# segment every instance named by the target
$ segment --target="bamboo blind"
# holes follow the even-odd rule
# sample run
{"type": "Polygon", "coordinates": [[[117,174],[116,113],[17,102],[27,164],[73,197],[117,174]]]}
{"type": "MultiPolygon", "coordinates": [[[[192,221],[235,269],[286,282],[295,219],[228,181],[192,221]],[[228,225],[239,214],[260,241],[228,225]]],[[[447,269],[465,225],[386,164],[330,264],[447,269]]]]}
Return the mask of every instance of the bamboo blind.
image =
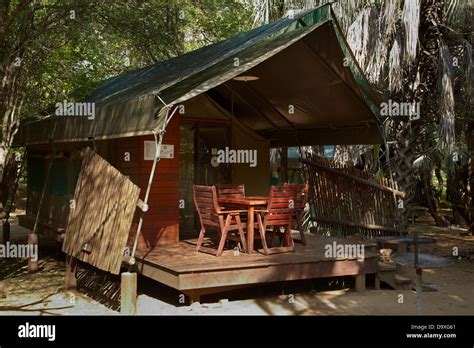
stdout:
{"type": "Polygon", "coordinates": [[[66,253],[98,268],[115,274],[119,273],[125,248],[136,207],[139,198],[140,188],[132,183],[129,179],[112,166],[90,148],[86,148],[83,153],[83,160],[74,195],[73,207],[71,207],[66,227],[65,237],[62,250],[66,253]]]}
{"type": "Polygon", "coordinates": [[[362,235],[368,237],[399,234],[401,229],[398,205],[398,200],[405,195],[398,190],[397,182],[384,178],[377,178],[373,174],[353,167],[340,165],[329,159],[322,158],[312,154],[307,154],[302,160],[304,172],[309,185],[310,220],[317,223],[318,230],[331,230],[331,234],[347,236],[348,235],[362,235]]]}

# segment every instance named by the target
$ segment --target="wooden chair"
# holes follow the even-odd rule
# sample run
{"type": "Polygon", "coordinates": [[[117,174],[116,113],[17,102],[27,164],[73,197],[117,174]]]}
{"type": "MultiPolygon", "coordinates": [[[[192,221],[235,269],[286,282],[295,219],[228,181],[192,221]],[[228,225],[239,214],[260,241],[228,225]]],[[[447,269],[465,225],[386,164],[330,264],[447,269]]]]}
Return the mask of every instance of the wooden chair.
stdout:
{"type": "Polygon", "coordinates": [[[247,212],[243,210],[221,210],[217,202],[217,195],[215,186],[207,186],[193,185],[193,189],[194,203],[199,216],[201,227],[196,250],[212,254],[219,257],[223,251],[225,243],[227,239],[240,240],[244,252],[247,252],[245,235],[243,229],[246,228],[246,224],[242,223],[239,214],[247,212]],[[217,249],[202,246],[203,241],[207,228],[214,228],[218,230],[220,238],[217,249]],[[232,231],[238,231],[238,235],[233,235],[232,231]]]}
{"type": "Polygon", "coordinates": [[[219,184],[218,187],[218,193],[219,197],[226,198],[238,198],[245,197],[245,188],[244,184],[237,185],[229,184],[219,184]]]}
{"type": "Polygon", "coordinates": [[[304,214],[304,210],[308,200],[308,194],[309,186],[307,182],[304,184],[285,184],[285,187],[289,190],[291,190],[293,194],[294,208],[292,218],[296,222],[297,228],[300,233],[300,240],[303,245],[306,245],[306,241],[304,233],[303,220],[304,214]]]}
{"type": "MultiPolygon", "coordinates": [[[[233,184],[217,184],[218,194],[219,198],[245,198],[245,188],[244,184],[235,185],[233,184]]],[[[241,206],[229,204],[228,203],[225,207],[221,207],[221,209],[239,210],[241,206]]],[[[246,223],[247,217],[246,215],[241,217],[242,221],[246,223]]]]}
{"type": "Polygon", "coordinates": [[[259,232],[263,247],[260,251],[267,255],[277,253],[290,252],[295,250],[294,242],[291,236],[291,228],[293,212],[294,210],[291,203],[293,199],[293,191],[289,190],[284,186],[271,186],[270,191],[268,204],[266,210],[256,210],[258,227],[259,232]],[[283,234],[280,239],[280,242],[286,242],[287,246],[273,247],[267,247],[267,228],[272,228],[268,235],[271,236],[269,245],[272,245],[273,239],[276,234],[281,232],[281,227],[285,228],[283,234]]]}

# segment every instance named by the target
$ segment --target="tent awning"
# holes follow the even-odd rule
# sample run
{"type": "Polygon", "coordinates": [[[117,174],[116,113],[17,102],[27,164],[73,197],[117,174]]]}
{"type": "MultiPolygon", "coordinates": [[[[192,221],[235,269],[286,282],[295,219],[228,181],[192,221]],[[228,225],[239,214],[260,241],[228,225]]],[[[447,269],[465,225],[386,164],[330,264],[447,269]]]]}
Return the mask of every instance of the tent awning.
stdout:
{"type": "Polygon", "coordinates": [[[269,140],[273,146],[380,143],[382,139],[379,129],[377,99],[358,67],[340,31],[329,4],[298,14],[293,19],[285,18],[226,40],[152,66],[118,76],[109,80],[84,101],[95,103],[95,118],[91,120],[82,116],[52,116],[42,120],[21,125],[13,145],[104,139],[149,134],[163,122],[164,116],[162,99],[169,105],[177,105],[204,93],[223,108],[228,110],[229,100],[235,103],[232,108],[233,116],[269,140]],[[259,80],[248,82],[234,81],[233,78],[244,73],[257,76],[259,80]]]}

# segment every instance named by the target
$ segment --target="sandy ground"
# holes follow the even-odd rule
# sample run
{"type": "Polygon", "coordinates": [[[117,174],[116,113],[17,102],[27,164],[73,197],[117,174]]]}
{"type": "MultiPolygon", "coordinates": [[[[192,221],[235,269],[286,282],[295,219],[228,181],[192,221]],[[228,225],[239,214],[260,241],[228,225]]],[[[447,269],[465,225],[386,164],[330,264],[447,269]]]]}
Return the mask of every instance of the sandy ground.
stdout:
{"type": "MultiPolygon", "coordinates": [[[[396,291],[386,287],[375,291],[369,279],[367,292],[363,293],[355,293],[351,279],[325,279],[278,284],[271,284],[203,298],[202,303],[189,306],[182,303],[183,296],[177,291],[145,278],[139,278],[138,314],[147,315],[369,315],[394,315],[415,314],[415,291],[396,291]]],[[[12,259],[0,259],[0,280],[4,283],[6,298],[0,298],[0,315],[20,315],[24,314],[41,315],[118,315],[120,290],[118,278],[92,269],[81,269],[78,279],[78,291],[68,292],[62,290],[64,282],[64,261],[55,258],[54,244],[43,243],[39,261],[40,272],[28,274],[26,260],[12,259]]],[[[474,236],[468,236],[463,229],[443,229],[421,224],[416,227],[420,234],[436,238],[438,242],[436,246],[427,251],[439,256],[448,257],[454,260],[454,264],[448,268],[424,271],[424,281],[433,285],[439,291],[433,292],[424,292],[424,300],[425,314],[447,314],[470,315],[474,314],[474,236]],[[459,256],[455,258],[452,254],[453,247],[459,247],[459,256]]],[[[17,226],[13,219],[12,232],[12,240],[18,242],[25,241],[29,231],[17,226]]]]}

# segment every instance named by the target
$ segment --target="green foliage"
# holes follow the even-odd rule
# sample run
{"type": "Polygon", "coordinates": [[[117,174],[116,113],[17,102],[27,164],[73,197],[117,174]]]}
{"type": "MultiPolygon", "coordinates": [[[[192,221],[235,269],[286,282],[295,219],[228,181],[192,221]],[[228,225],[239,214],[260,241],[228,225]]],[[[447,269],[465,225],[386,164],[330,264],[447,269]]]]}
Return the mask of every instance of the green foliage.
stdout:
{"type": "MultiPolygon", "coordinates": [[[[139,0],[109,1],[90,0],[82,2],[51,0],[36,6],[34,11],[29,7],[22,8],[13,19],[9,27],[4,45],[13,52],[18,40],[26,40],[27,45],[22,57],[21,74],[21,85],[16,92],[25,96],[22,112],[23,117],[43,117],[54,112],[54,104],[64,100],[73,101],[82,99],[93,91],[103,80],[127,71],[162,61],[194,49],[228,38],[251,28],[252,16],[252,7],[238,0],[159,0],[143,1],[139,0]],[[42,32],[37,32],[44,22],[52,20],[52,25],[42,32]],[[25,24],[32,18],[37,24],[25,31],[25,24]],[[16,38],[23,31],[32,36],[31,40],[26,38],[16,38]]],[[[12,14],[21,2],[15,0],[10,7],[12,14]]]]}
{"type": "Polygon", "coordinates": [[[229,0],[208,0],[204,1],[190,1],[184,2],[183,11],[185,30],[186,50],[188,51],[229,38],[243,32],[251,29],[253,16],[253,8],[243,1],[229,0]]]}

